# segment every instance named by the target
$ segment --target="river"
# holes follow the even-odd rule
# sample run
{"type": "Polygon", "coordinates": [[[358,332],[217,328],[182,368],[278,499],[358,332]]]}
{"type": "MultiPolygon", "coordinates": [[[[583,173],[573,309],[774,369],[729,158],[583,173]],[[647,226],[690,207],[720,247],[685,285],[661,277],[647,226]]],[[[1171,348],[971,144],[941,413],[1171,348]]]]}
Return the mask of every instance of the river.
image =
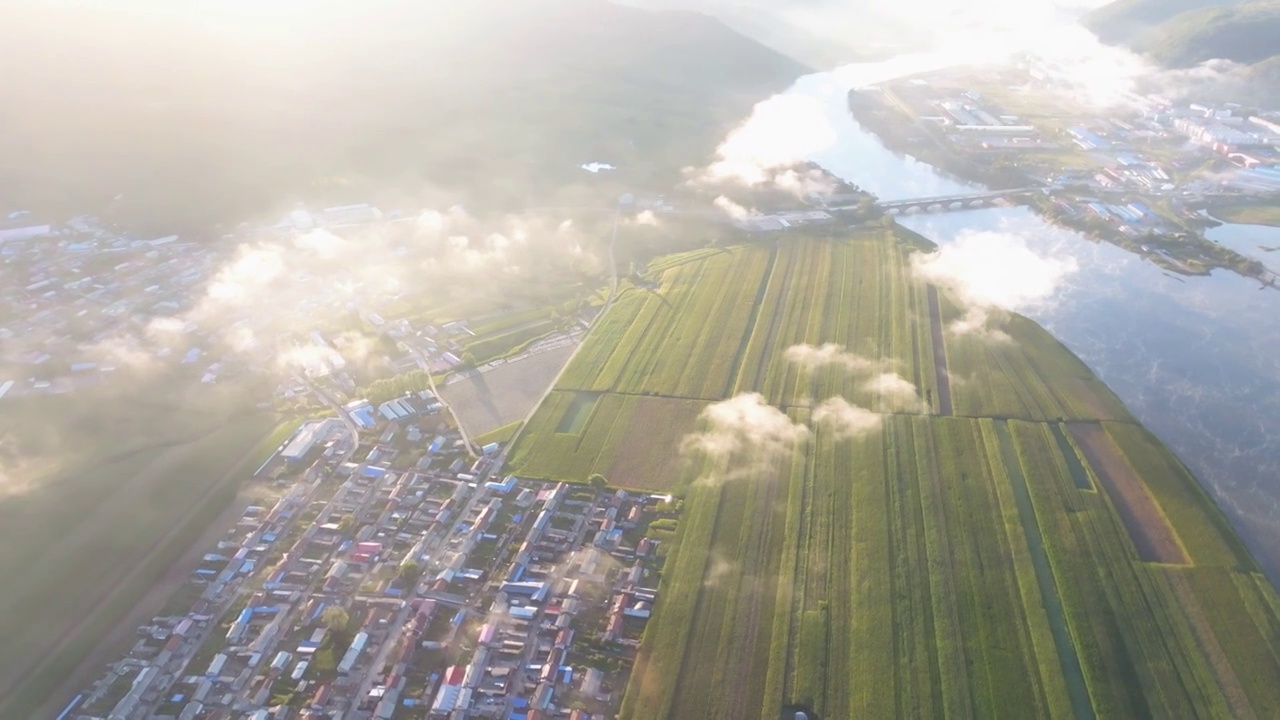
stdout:
{"type": "MultiPolygon", "coordinates": [[[[1280,584],[1280,383],[1280,293],[1225,270],[1206,277],[1174,277],[1139,256],[1047,223],[1026,208],[999,208],[946,214],[905,216],[899,222],[944,246],[974,231],[1014,234],[1041,256],[1073,257],[1079,270],[1068,276],[1048,300],[1019,310],[1043,325],[1089,365],[1112,388],[1142,422],[1170,446],[1203,483],[1234,524],[1274,583],[1280,584]]],[[[859,126],[847,110],[847,89],[943,66],[941,57],[911,56],[880,63],[854,65],[801,78],[787,91],[822,101],[838,141],[809,158],[842,178],[887,199],[942,195],[982,188],[948,176],[929,165],[888,150],[874,135],[859,126]]],[[[1227,224],[1209,231],[1209,238],[1276,266],[1280,256],[1262,248],[1280,246],[1280,228],[1227,224]]]]}

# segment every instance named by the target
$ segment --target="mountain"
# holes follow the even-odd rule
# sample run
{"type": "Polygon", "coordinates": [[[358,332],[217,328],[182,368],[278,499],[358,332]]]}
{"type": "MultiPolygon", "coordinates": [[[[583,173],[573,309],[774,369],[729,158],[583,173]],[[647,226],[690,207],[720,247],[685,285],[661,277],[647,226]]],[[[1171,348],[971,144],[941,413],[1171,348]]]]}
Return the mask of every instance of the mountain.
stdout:
{"type": "Polygon", "coordinates": [[[1080,22],[1104,42],[1111,44],[1122,44],[1130,42],[1136,38],[1185,12],[1209,8],[1236,5],[1241,0],[1223,0],[1117,0],[1088,13],[1080,22]]]}
{"type": "Polygon", "coordinates": [[[1189,67],[1214,59],[1223,59],[1246,65],[1261,62],[1280,54],[1280,0],[1255,0],[1248,2],[1225,0],[1119,0],[1090,13],[1082,23],[1105,42],[1128,46],[1167,67],[1189,67]]]}
{"type": "Polygon", "coordinates": [[[883,8],[866,6],[852,8],[838,0],[796,0],[786,3],[778,3],[767,0],[617,0],[623,4],[648,9],[694,11],[712,16],[743,35],[812,67],[825,69],[851,63],[884,58],[905,51],[918,51],[924,47],[920,36],[928,30],[906,21],[883,8]]]}
{"type": "Polygon", "coordinates": [[[36,4],[9,14],[0,26],[0,153],[0,207],[26,207],[56,215],[111,208],[113,218],[150,225],[155,231],[187,230],[282,210],[296,200],[420,202],[424,194],[499,208],[512,208],[615,186],[666,188],[679,179],[681,168],[701,161],[754,103],[783,88],[807,68],[704,15],[684,12],[651,12],[595,0],[474,0],[456,5],[372,0],[359,4],[321,0],[289,15],[271,4],[234,3],[236,14],[209,0],[154,4],[154,12],[125,11],[107,0],[84,0],[74,4],[36,4]],[[594,160],[618,165],[620,172],[607,178],[586,174],[577,166],[594,160]]]}
{"type": "Polygon", "coordinates": [[[1184,12],[1135,38],[1134,47],[1168,67],[1190,67],[1212,59],[1225,59],[1248,65],[1264,61],[1280,53],[1280,0],[1263,0],[1232,6],[1205,8],[1184,12]]]}

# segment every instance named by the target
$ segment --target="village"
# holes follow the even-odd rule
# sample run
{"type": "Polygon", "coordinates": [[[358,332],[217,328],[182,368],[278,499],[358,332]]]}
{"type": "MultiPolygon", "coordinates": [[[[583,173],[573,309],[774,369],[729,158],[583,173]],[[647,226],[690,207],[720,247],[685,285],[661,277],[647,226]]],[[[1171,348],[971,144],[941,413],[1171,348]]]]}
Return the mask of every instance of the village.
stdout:
{"type": "Polygon", "coordinates": [[[500,473],[505,452],[497,443],[474,449],[448,421],[430,391],[420,391],[378,405],[355,400],[336,416],[303,424],[257,472],[255,484],[270,490],[274,503],[250,506],[204,559],[179,594],[190,606],[139,627],[136,645],[61,712],[60,720],[75,718],[380,718],[594,718],[615,713],[653,601],[661,562],[659,544],[645,535],[649,522],[676,517],[671,497],[609,489],[600,479],[582,486],[527,480],[500,473]]]}

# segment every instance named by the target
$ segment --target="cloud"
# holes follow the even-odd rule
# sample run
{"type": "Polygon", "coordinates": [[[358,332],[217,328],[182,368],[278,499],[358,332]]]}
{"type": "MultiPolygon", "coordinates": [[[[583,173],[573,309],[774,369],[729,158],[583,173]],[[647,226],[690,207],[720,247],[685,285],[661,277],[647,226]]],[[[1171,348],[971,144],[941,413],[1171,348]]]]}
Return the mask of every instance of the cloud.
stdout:
{"type": "Polygon", "coordinates": [[[815,424],[828,428],[840,438],[856,438],[865,436],[879,429],[882,423],[882,416],[869,410],[852,404],[841,397],[833,397],[824,401],[815,408],[812,414],[812,419],[815,424]]]}
{"type": "Polygon", "coordinates": [[[103,366],[136,371],[149,371],[158,366],[159,360],[157,356],[158,348],[126,334],[115,334],[80,347],[81,352],[87,357],[103,366]]]}
{"type": "Polygon", "coordinates": [[[912,262],[913,271],[917,277],[950,290],[966,307],[966,317],[949,327],[954,332],[974,332],[987,329],[992,309],[1021,312],[1042,306],[1050,302],[1060,287],[1079,267],[1071,256],[1055,257],[1041,256],[1029,248],[1021,237],[1008,233],[984,231],[965,231],[956,240],[931,253],[913,255],[912,262]]]}
{"type": "MultiPolygon", "coordinates": [[[[203,347],[208,363],[231,358],[261,368],[311,367],[318,373],[333,350],[306,348],[308,331],[320,328],[332,342],[361,314],[379,313],[392,320],[399,316],[387,307],[437,307],[446,300],[453,308],[474,300],[489,302],[525,285],[591,281],[604,275],[604,225],[610,221],[591,215],[577,221],[541,213],[473,217],[459,206],[428,210],[400,220],[302,232],[281,224],[252,233],[251,239],[229,248],[211,247],[207,266],[191,265],[202,278],[186,286],[186,307],[166,302],[163,312],[149,318],[122,317],[110,332],[78,343],[77,351],[86,358],[130,368],[170,367],[191,347],[203,347]]],[[[364,363],[370,347],[348,340],[339,351],[348,362],[364,363]]],[[[370,336],[366,328],[355,334],[370,336]]]]}
{"type": "Polygon", "coordinates": [[[755,105],[749,118],[729,134],[716,150],[716,160],[706,169],[705,178],[713,182],[734,181],[750,186],[757,186],[770,181],[776,171],[789,168],[836,143],[839,137],[828,119],[825,105],[816,99],[800,95],[775,95],[755,105]]]}
{"type": "Polygon", "coordinates": [[[800,344],[789,347],[784,353],[785,360],[810,370],[831,365],[841,366],[850,371],[871,370],[877,367],[880,363],[848,351],[841,345],[834,343],[824,343],[821,347],[808,344],[800,344]]]}
{"type": "Polygon", "coordinates": [[[329,260],[348,250],[348,241],[324,229],[316,229],[294,237],[293,244],[297,249],[312,253],[322,259],[329,260]]]}
{"type": "Polygon", "coordinates": [[[636,215],[632,220],[633,224],[640,226],[649,226],[654,227],[658,226],[660,222],[656,214],[651,210],[644,210],[636,215]]]}
{"type": "Polygon", "coordinates": [[[250,246],[244,245],[239,248],[235,259],[218,273],[208,288],[207,295],[210,300],[223,303],[245,302],[254,299],[261,290],[285,271],[284,249],[276,246],[250,246]]]}
{"type": "Polygon", "coordinates": [[[284,368],[300,368],[309,377],[324,377],[334,371],[343,369],[346,365],[344,358],[335,350],[328,346],[313,344],[293,346],[285,350],[277,355],[277,363],[284,368]]]}
{"type": "Polygon", "coordinates": [[[896,373],[881,373],[870,379],[861,386],[863,390],[879,396],[883,404],[889,408],[905,410],[919,410],[923,405],[915,385],[896,373]]]}
{"type": "Polygon", "coordinates": [[[797,198],[804,199],[814,195],[824,197],[833,194],[837,186],[830,176],[815,168],[806,168],[802,170],[788,169],[774,175],[772,181],[774,187],[797,198]]]}
{"type": "Polygon", "coordinates": [[[809,436],[809,429],[803,425],[794,422],[782,411],[768,404],[760,393],[748,393],[708,405],[699,416],[704,426],[703,430],[686,436],[682,444],[684,454],[706,458],[714,466],[706,480],[712,481],[752,475],[766,468],[772,461],[793,451],[796,444],[809,436]]]}
{"type": "Polygon", "coordinates": [[[778,94],[758,103],[747,120],[730,132],[717,148],[715,160],[702,171],[693,171],[692,185],[705,187],[742,186],[753,188],[769,187],[803,198],[812,194],[830,194],[835,188],[833,181],[819,170],[803,166],[807,159],[836,145],[840,137],[828,118],[826,105],[818,99],[798,94],[778,94]]]}
{"type": "Polygon", "coordinates": [[[742,221],[759,215],[758,211],[752,209],[748,209],[723,195],[717,197],[713,202],[714,206],[723,212],[734,221],[742,221]]]}

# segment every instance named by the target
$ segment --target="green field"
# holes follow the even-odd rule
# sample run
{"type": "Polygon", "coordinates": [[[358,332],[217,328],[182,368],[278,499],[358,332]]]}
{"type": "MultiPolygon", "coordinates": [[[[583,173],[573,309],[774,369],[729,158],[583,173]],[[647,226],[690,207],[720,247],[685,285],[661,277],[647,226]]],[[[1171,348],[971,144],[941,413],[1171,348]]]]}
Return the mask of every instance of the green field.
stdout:
{"type": "MultiPolygon", "coordinates": [[[[654,265],[657,292],[632,291],[614,306],[523,435],[513,457],[520,473],[573,480],[620,466],[622,439],[648,439],[650,455],[677,463],[683,433],[711,427],[694,409],[745,391],[757,392],[806,433],[784,450],[760,445],[675,464],[686,507],[622,709],[622,718],[777,719],[785,708],[806,708],[823,717],[1280,717],[1280,602],[1222,516],[1190,474],[1079,361],[1035,324],[1017,316],[1002,323],[1003,337],[938,330],[959,312],[944,294],[933,317],[926,287],[912,279],[906,247],[880,231],[849,238],[795,238],[654,265]],[[851,438],[816,420],[818,403],[834,395],[878,412],[879,428],[851,438]],[[905,407],[868,388],[868,375],[889,371],[916,385],[922,402],[905,407]],[[838,345],[809,366],[789,361],[788,347],[838,345]],[[950,378],[952,416],[943,416],[937,381],[941,372],[950,378]]],[[[637,473],[625,485],[671,489],[672,475],[637,473]]]]}
{"type": "Polygon", "coordinates": [[[1217,218],[1226,222],[1263,225],[1280,226],[1280,205],[1269,205],[1249,204],[1218,207],[1213,209],[1212,214],[1217,218]]]}
{"type": "Polygon", "coordinates": [[[5,542],[0,544],[0,574],[16,581],[0,584],[0,648],[0,717],[36,717],[43,702],[146,594],[171,565],[234,498],[241,479],[248,477],[280,440],[263,447],[277,419],[265,413],[227,414],[234,397],[159,399],[136,394],[117,396],[95,390],[72,396],[5,399],[4,410],[15,422],[0,427],[0,436],[30,445],[33,458],[59,458],[57,466],[34,460],[24,468],[25,485],[0,498],[0,516],[5,542]]]}

